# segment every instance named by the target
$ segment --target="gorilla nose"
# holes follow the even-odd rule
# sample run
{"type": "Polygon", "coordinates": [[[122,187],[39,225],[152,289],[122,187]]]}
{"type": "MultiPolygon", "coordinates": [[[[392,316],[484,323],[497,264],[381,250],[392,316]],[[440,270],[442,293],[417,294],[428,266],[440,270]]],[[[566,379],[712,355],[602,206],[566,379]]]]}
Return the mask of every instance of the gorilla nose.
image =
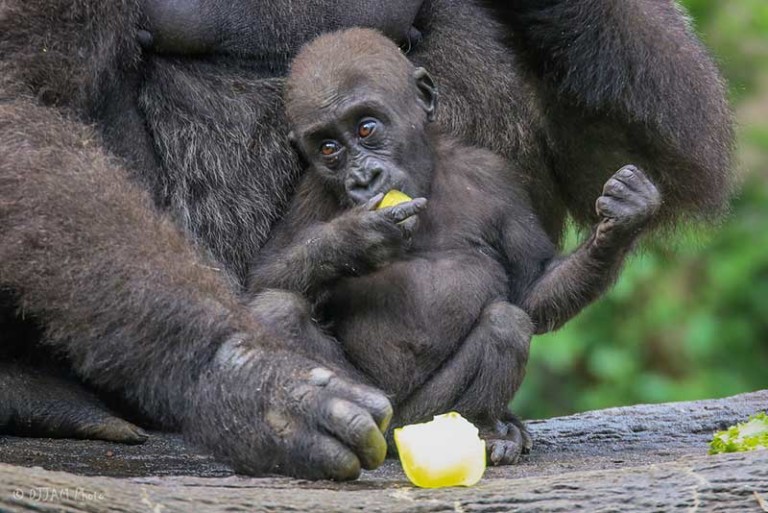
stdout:
{"type": "Polygon", "coordinates": [[[351,179],[347,181],[347,191],[351,199],[358,203],[363,203],[371,198],[380,192],[386,192],[380,190],[383,184],[385,175],[384,170],[377,166],[366,169],[362,169],[357,172],[352,173],[351,179]]]}

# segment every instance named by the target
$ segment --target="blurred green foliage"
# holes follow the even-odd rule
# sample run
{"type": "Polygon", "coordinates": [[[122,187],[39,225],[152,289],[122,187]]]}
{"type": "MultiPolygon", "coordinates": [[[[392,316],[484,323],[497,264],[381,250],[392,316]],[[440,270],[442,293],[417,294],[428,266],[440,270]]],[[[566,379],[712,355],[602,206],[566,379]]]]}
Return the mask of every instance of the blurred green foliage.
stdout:
{"type": "Polygon", "coordinates": [[[677,240],[653,245],[631,260],[613,291],[558,332],[534,339],[526,380],[511,407],[526,418],[538,418],[625,404],[715,398],[768,387],[768,0],[684,0],[696,29],[712,51],[727,79],[738,124],[738,170],[742,183],[741,191],[733,202],[731,214],[722,225],[708,231],[692,228],[674,236],[677,240]]]}

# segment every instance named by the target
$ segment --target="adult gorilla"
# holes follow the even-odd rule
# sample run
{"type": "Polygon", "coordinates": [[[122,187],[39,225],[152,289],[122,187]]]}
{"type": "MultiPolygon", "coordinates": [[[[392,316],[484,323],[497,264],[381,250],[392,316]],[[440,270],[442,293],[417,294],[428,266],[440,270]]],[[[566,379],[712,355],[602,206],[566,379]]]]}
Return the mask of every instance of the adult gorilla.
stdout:
{"type": "Polygon", "coordinates": [[[567,211],[583,224],[595,221],[592,202],[609,176],[626,162],[642,166],[666,198],[657,223],[719,211],[728,197],[731,127],[721,79],[673,0],[518,0],[510,3],[457,0],[308,0],[303,2],[240,0],[5,0],[0,8],[0,354],[0,425],[34,424],[44,412],[56,433],[131,440],[142,436],[117,419],[98,419],[98,427],[70,425],[62,404],[83,393],[56,376],[38,374],[41,357],[68,368],[102,393],[133,403],[152,423],[182,431],[246,473],[276,472],[309,477],[351,478],[381,462],[391,406],[383,395],[293,349],[267,332],[238,299],[249,256],[258,250],[285,207],[301,169],[287,141],[279,93],[286,64],[302,44],[321,32],[354,25],[377,27],[408,50],[413,61],[430,69],[441,87],[441,124],[454,135],[508,156],[523,170],[534,205],[550,236],[559,238],[567,211]]]}

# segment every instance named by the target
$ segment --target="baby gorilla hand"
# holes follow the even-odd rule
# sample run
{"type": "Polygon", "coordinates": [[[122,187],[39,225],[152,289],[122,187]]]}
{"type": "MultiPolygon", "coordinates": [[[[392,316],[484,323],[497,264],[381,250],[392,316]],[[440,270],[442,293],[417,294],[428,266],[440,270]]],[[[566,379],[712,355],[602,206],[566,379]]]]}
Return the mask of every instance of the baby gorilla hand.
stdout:
{"type": "Polygon", "coordinates": [[[374,469],[382,463],[386,454],[386,444],[383,434],[391,419],[392,409],[386,397],[375,389],[354,383],[306,358],[275,347],[266,349],[243,337],[234,337],[220,347],[209,370],[202,375],[193,402],[192,414],[185,426],[188,435],[234,466],[237,471],[250,474],[278,473],[302,478],[346,480],[358,478],[361,468],[374,469]]]}
{"type": "Polygon", "coordinates": [[[426,198],[418,198],[393,206],[377,210],[376,208],[384,195],[378,194],[362,205],[354,208],[330,222],[336,247],[347,248],[353,275],[381,267],[399,256],[403,249],[409,243],[418,221],[418,215],[426,206],[427,202],[426,198]]]}
{"type": "Polygon", "coordinates": [[[596,201],[596,210],[601,219],[597,227],[595,242],[599,246],[610,246],[616,243],[623,244],[635,238],[647,224],[660,207],[661,203],[661,196],[657,188],[646,176],[643,172],[634,166],[628,165],[617,172],[605,183],[602,194],[596,201]]]}

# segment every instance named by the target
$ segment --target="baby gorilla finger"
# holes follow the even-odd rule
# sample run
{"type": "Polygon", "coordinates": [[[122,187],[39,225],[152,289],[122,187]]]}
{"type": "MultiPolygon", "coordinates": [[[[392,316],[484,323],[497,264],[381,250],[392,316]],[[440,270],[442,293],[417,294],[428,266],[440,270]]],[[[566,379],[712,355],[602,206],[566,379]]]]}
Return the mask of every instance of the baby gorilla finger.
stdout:
{"type": "Polygon", "coordinates": [[[375,421],[367,411],[352,403],[342,399],[334,398],[329,400],[319,419],[320,425],[333,435],[355,454],[364,469],[375,469],[383,462],[386,456],[387,446],[383,435],[375,421]]]}
{"type": "Polygon", "coordinates": [[[374,211],[377,207],[384,197],[384,193],[378,193],[370,199],[364,204],[363,203],[362,209],[368,211],[374,211]]]}
{"type": "Polygon", "coordinates": [[[634,165],[628,165],[623,167],[612,176],[612,179],[620,181],[631,189],[636,190],[640,188],[642,181],[645,177],[643,173],[634,165]]]}
{"type": "Polygon", "coordinates": [[[653,182],[643,171],[636,167],[630,165],[624,167],[615,174],[613,178],[619,180],[627,187],[645,197],[652,198],[659,195],[657,188],[653,182]]]}
{"type": "Polygon", "coordinates": [[[600,196],[596,201],[596,211],[598,215],[602,217],[613,218],[617,217],[618,213],[618,207],[620,204],[620,202],[613,198],[609,196],[600,196]]]}
{"type": "Polygon", "coordinates": [[[626,184],[616,177],[611,177],[606,183],[603,188],[603,194],[609,196],[620,198],[624,198],[633,193],[633,192],[626,184]]]}
{"type": "Polygon", "coordinates": [[[599,216],[614,219],[620,221],[633,219],[637,214],[638,208],[634,203],[623,198],[617,198],[610,196],[600,196],[596,203],[596,209],[599,216]]]}
{"type": "Polygon", "coordinates": [[[420,212],[426,207],[427,202],[426,198],[418,198],[390,207],[381,210],[382,215],[383,215],[392,222],[399,223],[420,212]]]}

